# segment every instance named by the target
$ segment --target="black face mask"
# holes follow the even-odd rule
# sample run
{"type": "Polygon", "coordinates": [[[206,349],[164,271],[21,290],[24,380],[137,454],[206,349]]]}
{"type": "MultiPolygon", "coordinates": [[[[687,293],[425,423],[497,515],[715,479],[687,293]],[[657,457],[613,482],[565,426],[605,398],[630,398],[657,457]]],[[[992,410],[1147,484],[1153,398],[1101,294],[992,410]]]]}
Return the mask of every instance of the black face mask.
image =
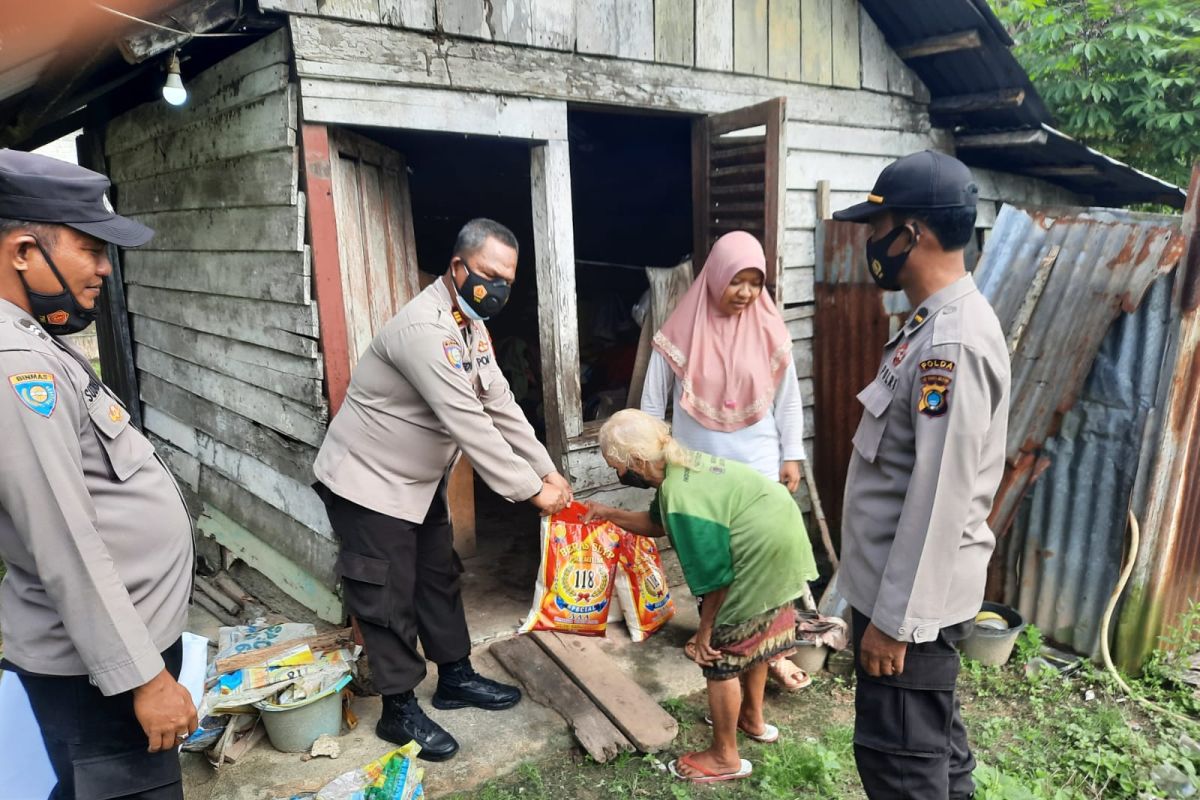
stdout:
{"type": "Polygon", "coordinates": [[[35,240],[36,245],[51,270],[63,288],[62,292],[55,294],[44,294],[33,291],[27,283],[23,271],[17,273],[25,288],[33,316],[49,334],[59,336],[77,333],[87,328],[98,318],[99,312],[98,304],[89,309],[82,307],[69,289],[68,285],[44,247],[35,240]]]}
{"type": "Polygon", "coordinates": [[[467,314],[486,321],[500,312],[509,299],[510,284],[502,278],[486,280],[476,274],[463,262],[467,277],[458,292],[461,299],[473,314],[467,314]]]}
{"type": "Polygon", "coordinates": [[[900,224],[879,240],[868,240],[865,248],[870,275],[879,287],[887,291],[897,291],[901,289],[898,277],[919,237],[919,230],[913,225],[915,233],[912,241],[907,249],[896,255],[889,255],[888,251],[893,243],[907,230],[907,226],[900,224]]]}
{"type": "Polygon", "coordinates": [[[643,475],[631,468],[627,468],[625,472],[619,475],[619,482],[623,485],[634,488],[643,489],[647,489],[654,488],[643,475]]]}

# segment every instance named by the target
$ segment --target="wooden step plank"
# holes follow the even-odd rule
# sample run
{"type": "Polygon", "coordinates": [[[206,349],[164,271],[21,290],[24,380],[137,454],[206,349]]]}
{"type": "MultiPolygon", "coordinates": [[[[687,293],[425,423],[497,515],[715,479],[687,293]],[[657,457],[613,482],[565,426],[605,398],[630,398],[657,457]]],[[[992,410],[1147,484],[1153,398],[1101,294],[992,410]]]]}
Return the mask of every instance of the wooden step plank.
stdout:
{"type": "Polygon", "coordinates": [[[646,691],[621,670],[593,639],[551,632],[536,632],[529,635],[575,682],[631,741],[641,751],[649,753],[658,752],[672,743],[678,732],[678,724],[646,691]]]}
{"type": "Polygon", "coordinates": [[[490,651],[505,668],[520,682],[531,699],[556,711],[569,723],[575,736],[588,754],[598,762],[603,763],[623,752],[634,751],[633,744],[622,734],[596,705],[554,661],[526,634],[491,644],[490,651]]]}

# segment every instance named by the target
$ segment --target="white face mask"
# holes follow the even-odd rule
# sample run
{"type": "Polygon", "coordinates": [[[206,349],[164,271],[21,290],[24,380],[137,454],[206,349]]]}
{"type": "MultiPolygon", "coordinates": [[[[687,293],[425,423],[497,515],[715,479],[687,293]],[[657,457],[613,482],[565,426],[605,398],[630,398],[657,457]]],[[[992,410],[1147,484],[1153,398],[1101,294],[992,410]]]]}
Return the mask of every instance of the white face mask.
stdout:
{"type": "Polygon", "coordinates": [[[463,314],[470,319],[477,321],[485,321],[489,318],[479,315],[459,292],[458,294],[459,302],[459,307],[463,314]]]}

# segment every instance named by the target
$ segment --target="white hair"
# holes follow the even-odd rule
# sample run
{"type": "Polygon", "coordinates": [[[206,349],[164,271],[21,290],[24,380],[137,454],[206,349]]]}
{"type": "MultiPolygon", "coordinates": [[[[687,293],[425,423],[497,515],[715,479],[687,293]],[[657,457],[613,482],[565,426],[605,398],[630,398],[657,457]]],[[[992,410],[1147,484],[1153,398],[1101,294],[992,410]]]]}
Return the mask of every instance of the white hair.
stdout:
{"type": "Polygon", "coordinates": [[[671,435],[669,427],[663,422],[637,409],[625,409],[614,414],[602,427],[599,433],[599,442],[602,455],[611,462],[627,469],[635,460],[647,464],[667,463],[686,466],[690,457],[689,451],[677,442],[671,435]]]}

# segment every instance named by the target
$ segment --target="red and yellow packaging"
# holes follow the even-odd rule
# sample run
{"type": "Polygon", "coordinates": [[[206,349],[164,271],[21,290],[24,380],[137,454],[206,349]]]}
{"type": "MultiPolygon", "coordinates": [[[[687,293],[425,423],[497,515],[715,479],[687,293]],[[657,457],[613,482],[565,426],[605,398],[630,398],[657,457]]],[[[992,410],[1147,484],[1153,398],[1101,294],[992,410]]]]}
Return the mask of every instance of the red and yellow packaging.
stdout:
{"type": "Polygon", "coordinates": [[[632,641],[641,642],[664,626],[674,615],[675,611],[660,554],[652,538],[633,535],[623,530],[618,552],[619,570],[616,583],[618,595],[625,622],[632,641]]]}
{"type": "Polygon", "coordinates": [[[521,631],[556,631],[595,636],[604,636],[617,569],[618,549],[624,531],[610,522],[599,520],[583,523],[586,507],[575,502],[561,512],[541,520],[542,557],[536,584],[533,605],[521,631]]]}

